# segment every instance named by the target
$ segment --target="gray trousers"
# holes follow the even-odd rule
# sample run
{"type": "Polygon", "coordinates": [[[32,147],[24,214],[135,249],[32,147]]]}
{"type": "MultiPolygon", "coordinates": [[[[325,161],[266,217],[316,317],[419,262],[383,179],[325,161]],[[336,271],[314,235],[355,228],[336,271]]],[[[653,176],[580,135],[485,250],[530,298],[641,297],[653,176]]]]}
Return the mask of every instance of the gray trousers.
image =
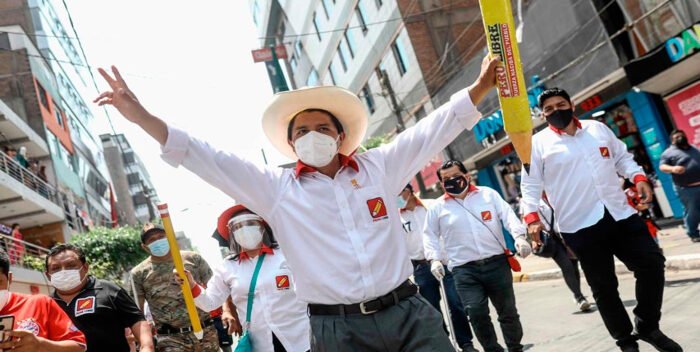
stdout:
{"type": "Polygon", "coordinates": [[[412,351],[424,352],[431,351],[454,351],[449,339],[443,328],[442,315],[419,294],[405,299],[393,306],[371,315],[336,315],[332,316],[314,315],[310,316],[311,334],[311,351],[318,352],[332,352],[383,351],[387,352],[412,351]]]}

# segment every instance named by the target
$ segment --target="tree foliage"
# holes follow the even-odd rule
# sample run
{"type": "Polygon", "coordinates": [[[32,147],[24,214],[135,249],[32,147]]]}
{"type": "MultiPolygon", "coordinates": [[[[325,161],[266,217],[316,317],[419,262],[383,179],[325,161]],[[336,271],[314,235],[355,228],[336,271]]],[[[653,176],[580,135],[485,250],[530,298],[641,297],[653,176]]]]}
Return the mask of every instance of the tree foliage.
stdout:
{"type": "Polygon", "coordinates": [[[76,235],[71,238],[70,243],[79,247],[83,250],[90,265],[90,272],[95,276],[99,278],[116,281],[121,281],[123,274],[142,261],[147,257],[147,253],[141,248],[140,236],[141,230],[136,227],[130,227],[111,228],[97,227],[86,233],[76,235]]]}
{"type": "Polygon", "coordinates": [[[362,145],[363,149],[365,150],[369,150],[380,146],[387,143],[391,140],[391,138],[389,134],[384,134],[386,135],[380,135],[371,137],[366,140],[362,145]]]}

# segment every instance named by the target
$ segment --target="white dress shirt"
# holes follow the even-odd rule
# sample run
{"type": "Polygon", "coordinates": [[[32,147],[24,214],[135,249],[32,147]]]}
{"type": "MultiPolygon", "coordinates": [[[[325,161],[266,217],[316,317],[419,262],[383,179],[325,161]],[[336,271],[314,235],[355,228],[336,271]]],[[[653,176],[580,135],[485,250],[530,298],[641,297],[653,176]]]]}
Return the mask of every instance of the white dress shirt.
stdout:
{"type": "Polygon", "coordinates": [[[400,214],[404,230],[406,233],[406,240],[409,256],[411,260],[424,260],[425,258],[423,243],[423,238],[422,231],[424,226],[427,213],[427,209],[421,204],[417,204],[413,210],[403,209],[400,210],[400,214]]]}
{"type": "Polygon", "coordinates": [[[605,124],[592,120],[583,120],[573,136],[546,128],[535,135],[532,140],[532,153],[529,173],[522,172],[521,187],[525,220],[528,224],[539,219],[536,213],[543,189],[557,216],[556,223],[559,232],[572,233],[595,224],[603,217],[606,208],[615,220],[622,220],[636,213],[628,204],[617,174],[634,181],[646,180],[643,170],[633,159],[626,147],[605,124]]]}
{"type": "MultiPolygon", "coordinates": [[[[309,333],[310,327],[306,304],[298,300],[295,292],[294,279],[281,250],[275,250],[273,254],[266,254],[259,272],[255,288],[249,333],[256,351],[273,351],[273,332],[287,351],[306,351],[310,349],[309,333]]],[[[231,296],[242,325],[244,325],[247,311],[247,301],[252,277],[259,257],[240,261],[228,259],[215,269],[214,274],[207,284],[206,289],[200,288],[193,290],[195,305],[206,312],[219,308],[227,298],[231,296]]]]}
{"type": "Polygon", "coordinates": [[[238,155],[219,151],[202,141],[190,137],[184,131],[170,127],[162,158],[174,166],[182,165],[265,219],[272,228],[292,270],[295,274],[298,296],[302,301],[319,304],[351,304],[373,299],[388,293],[410,277],[412,270],[405,245],[397,245],[404,241],[404,233],[397,210],[396,196],[423,166],[466,128],[472,128],[481,116],[471,101],[466,88],[452,96],[451,100],[399,135],[391,142],[356,156],[332,178],[315,171],[297,173],[291,169],[260,167],[238,155]]]}
{"type": "Polygon", "coordinates": [[[504,253],[506,245],[502,226],[506,227],[514,239],[526,233],[526,228],[510,206],[495,190],[482,186],[472,187],[463,201],[452,197],[445,197],[428,210],[424,231],[424,243],[426,258],[430,260],[440,260],[440,238],[444,239],[444,244],[448,259],[448,266],[450,270],[466,263],[487,258],[504,253]]]}

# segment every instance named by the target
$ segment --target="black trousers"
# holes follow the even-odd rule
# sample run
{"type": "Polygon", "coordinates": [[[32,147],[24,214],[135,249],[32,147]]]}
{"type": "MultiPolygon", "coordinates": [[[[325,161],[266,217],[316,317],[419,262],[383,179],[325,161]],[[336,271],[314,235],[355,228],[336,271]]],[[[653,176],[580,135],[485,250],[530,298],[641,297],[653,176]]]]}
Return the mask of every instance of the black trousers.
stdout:
{"type": "Polygon", "coordinates": [[[612,337],[617,340],[617,345],[622,346],[636,343],[632,336],[633,326],[618,293],[618,281],[615,273],[614,256],[623,262],[629,270],[633,272],[636,280],[635,290],[637,305],[634,309],[635,323],[638,331],[644,333],[659,329],[664,286],[664,265],[665,259],[658,246],[654,241],[642,219],[637,214],[616,222],[606,209],[603,218],[596,224],[573,233],[562,233],[565,242],[577,255],[605,325],[612,337]]]}

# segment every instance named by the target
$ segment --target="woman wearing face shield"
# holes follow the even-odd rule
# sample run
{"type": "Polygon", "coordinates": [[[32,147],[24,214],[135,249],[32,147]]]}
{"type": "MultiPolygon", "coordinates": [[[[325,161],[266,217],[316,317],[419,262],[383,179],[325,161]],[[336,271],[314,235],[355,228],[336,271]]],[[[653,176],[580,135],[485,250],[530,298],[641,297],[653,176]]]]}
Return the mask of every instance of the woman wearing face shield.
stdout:
{"type": "Polygon", "coordinates": [[[243,330],[248,332],[254,351],[309,351],[309,321],[305,304],[299,301],[296,296],[293,277],[283,254],[278,248],[271,229],[264,220],[241,205],[227,209],[220,217],[214,237],[230,249],[231,255],[218,267],[214,269],[214,274],[207,284],[195,282],[189,271],[187,275],[197,307],[208,312],[221,306],[230,295],[242,322],[243,330]],[[248,298],[254,274],[258,266],[249,323],[245,319],[250,305],[248,298]]]}

